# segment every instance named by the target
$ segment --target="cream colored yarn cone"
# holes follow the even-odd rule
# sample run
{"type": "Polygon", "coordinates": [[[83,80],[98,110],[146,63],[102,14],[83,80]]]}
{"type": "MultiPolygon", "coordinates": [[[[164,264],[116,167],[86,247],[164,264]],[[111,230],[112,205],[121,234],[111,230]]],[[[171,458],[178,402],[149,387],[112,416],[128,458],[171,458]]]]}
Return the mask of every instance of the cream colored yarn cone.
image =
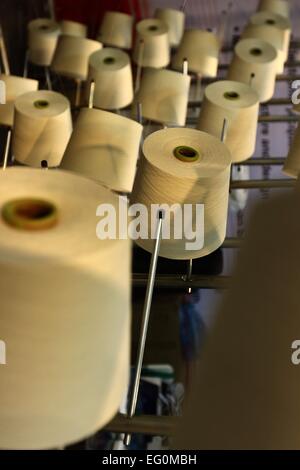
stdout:
{"type": "Polygon", "coordinates": [[[20,168],[8,169],[0,175],[0,269],[2,281],[0,288],[1,302],[0,328],[1,338],[7,344],[7,365],[1,366],[0,389],[0,449],[44,449],[61,447],[89,436],[105,425],[116,413],[121,403],[127,383],[129,370],[130,312],[130,241],[117,239],[99,240],[95,232],[97,223],[96,208],[101,204],[110,204],[118,215],[118,200],[111,192],[87,179],[58,170],[54,171],[20,168]]]}
{"type": "Polygon", "coordinates": [[[97,41],[80,37],[63,35],[59,39],[51,67],[57,74],[83,81],[87,79],[88,71],[88,63],[90,55],[94,52],[102,48],[102,44],[97,41]]]}
{"type": "Polygon", "coordinates": [[[277,66],[276,70],[278,74],[282,74],[284,72],[285,54],[283,48],[283,44],[281,31],[277,28],[273,26],[265,25],[253,25],[249,24],[244,30],[241,36],[241,39],[246,39],[250,38],[261,39],[269,43],[276,49],[277,53],[277,66]]]}
{"type": "MultiPolygon", "coordinates": [[[[249,24],[255,26],[259,26],[266,25],[275,27],[280,32],[281,38],[281,45],[280,49],[282,49],[284,54],[284,62],[286,62],[288,58],[289,49],[290,45],[291,29],[292,27],[290,21],[286,18],[278,14],[267,11],[263,11],[255,14],[251,16],[249,24]]],[[[277,48],[275,44],[275,37],[274,40],[274,47],[277,48]]],[[[275,36],[273,32],[272,37],[275,36]]],[[[271,36],[270,39],[271,42],[271,36]]]]}
{"type": "Polygon", "coordinates": [[[5,83],[6,91],[6,103],[0,105],[0,124],[3,125],[12,127],[14,118],[14,103],[16,98],[24,93],[37,90],[39,84],[37,80],[30,79],[17,76],[10,75],[0,74],[0,81],[3,81],[5,83]]]}
{"type": "Polygon", "coordinates": [[[169,8],[157,8],[154,16],[160,20],[167,24],[169,31],[169,41],[171,47],[177,47],[181,40],[184,32],[185,16],[184,12],[175,9],[169,8]]]}
{"type": "Polygon", "coordinates": [[[26,93],[18,97],[15,102],[15,108],[14,129],[12,143],[12,149],[14,157],[19,162],[34,167],[41,167],[41,161],[46,160],[49,167],[55,167],[59,165],[62,158],[72,131],[72,121],[69,101],[62,94],[51,91],[40,90],[40,91],[26,93]]]}
{"type": "Polygon", "coordinates": [[[84,24],[77,22],[68,20],[64,20],[60,22],[60,24],[61,30],[63,35],[68,35],[86,38],[87,34],[87,26],[84,24]]]}
{"type": "Polygon", "coordinates": [[[273,197],[258,208],[249,223],[245,241],[241,250],[231,287],[221,307],[213,329],[209,334],[204,348],[201,352],[199,367],[195,374],[195,380],[191,385],[191,392],[185,404],[184,417],[179,426],[173,443],[174,449],[186,449],[263,450],[298,450],[300,430],[299,415],[299,391],[300,387],[299,352],[300,321],[299,314],[299,277],[300,255],[299,243],[300,223],[299,213],[300,197],[299,189],[273,197]]]}
{"type": "Polygon", "coordinates": [[[143,147],[143,156],[140,162],[131,199],[131,204],[143,204],[148,210],[148,224],[144,228],[145,218],[141,223],[141,232],[146,239],[137,238],[136,243],[147,251],[152,252],[154,245],[154,241],[150,235],[155,233],[157,219],[153,215],[153,204],[173,206],[174,210],[166,211],[163,224],[170,224],[170,233],[162,237],[159,256],[172,259],[191,259],[205,256],[217,249],[224,241],[226,230],[228,203],[230,168],[231,157],[228,149],[218,138],[197,130],[186,128],[168,128],[153,133],[145,139],[143,147]],[[204,204],[204,221],[196,216],[197,204],[204,204]],[[182,219],[186,229],[193,229],[200,239],[192,240],[192,234],[183,229],[182,219]],[[189,205],[190,213],[180,218],[183,212],[183,205],[189,205]],[[200,244],[201,232],[204,233],[204,239],[200,244]],[[188,245],[191,243],[197,242],[192,246],[188,245]]]}
{"type": "Polygon", "coordinates": [[[94,106],[98,108],[109,109],[120,109],[129,105],[133,99],[133,83],[131,65],[129,56],[123,51],[113,48],[107,47],[92,54],[89,59],[89,69],[87,87],[87,95],[89,94],[91,81],[95,80],[94,106]]]}
{"type": "Polygon", "coordinates": [[[99,41],[106,45],[117,47],[124,49],[131,49],[132,45],[133,23],[133,17],[127,14],[119,12],[111,11],[107,11],[104,16],[101,24],[98,36],[99,41]]]}
{"type": "Polygon", "coordinates": [[[133,59],[135,63],[143,67],[164,68],[170,63],[170,48],[168,34],[168,27],[164,22],[158,19],[147,19],[141,21],[137,24],[135,44],[133,52],[133,59]]]}
{"type": "Polygon", "coordinates": [[[232,162],[238,162],[246,160],[252,156],[255,150],[257,127],[259,108],[259,98],[255,90],[246,84],[233,81],[218,81],[209,85],[205,88],[203,101],[198,121],[197,128],[202,131],[207,132],[221,139],[224,118],[227,122],[227,129],[225,142],[231,152],[232,162]]]}
{"type": "Polygon", "coordinates": [[[177,70],[182,70],[182,65],[185,58],[188,60],[188,65],[189,71],[199,74],[205,77],[216,77],[217,73],[220,44],[218,37],[211,32],[202,30],[186,30],[184,34],[178,50],[172,60],[172,67],[177,70]]]}
{"type": "Polygon", "coordinates": [[[62,168],[79,173],[100,182],[112,190],[123,192],[131,192],[136,170],[136,166],[139,150],[139,145],[143,127],[138,123],[130,119],[115,114],[100,110],[83,108],[80,112],[71,138],[65,153],[61,166],[62,168]]]}
{"type": "Polygon", "coordinates": [[[278,66],[276,49],[270,44],[260,39],[243,39],[236,44],[234,51],[234,56],[228,70],[227,79],[234,81],[239,81],[243,83],[250,84],[251,82],[251,87],[258,93],[260,102],[265,102],[272,98],[275,90],[275,85],[277,69],[278,66]],[[250,77],[254,74],[253,78],[250,77]]]}
{"type": "Polygon", "coordinates": [[[59,24],[54,21],[47,18],[38,18],[28,23],[28,39],[29,61],[37,65],[44,66],[48,66],[51,64],[59,36],[61,32],[59,24]]]}
{"type": "Polygon", "coordinates": [[[186,121],[190,81],[190,77],[181,73],[168,70],[159,70],[149,69],[144,72],[142,79],[140,88],[135,98],[133,109],[133,114],[136,115],[136,103],[141,102],[143,117],[167,125],[173,125],[184,126],[186,121]]]}
{"type": "Polygon", "coordinates": [[[294,178],[298,178],[300,171],[300,128],[298,123],[294,136],[288,155],[286,159],[283,167],[283,171],[285,174],[294,178]]]}
{"type": "Polygon", "coordinates": [[[258,7],[258,11],[266,11],[275,13],[283,16],[287,18],[289,18],[290,14],[290,5],[288,0],[261,0],[258,7]]]}

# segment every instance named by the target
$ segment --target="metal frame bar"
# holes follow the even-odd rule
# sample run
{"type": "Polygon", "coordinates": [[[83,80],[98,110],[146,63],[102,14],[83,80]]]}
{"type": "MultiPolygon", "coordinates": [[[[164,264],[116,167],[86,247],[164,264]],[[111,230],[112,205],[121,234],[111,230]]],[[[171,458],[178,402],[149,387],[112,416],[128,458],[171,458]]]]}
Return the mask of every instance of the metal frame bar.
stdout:
{"type": "Polygon", "coordinates": [[[285,162],[285,157],[260,157],[258,158],[254,157],[247,160],[241,162],[237,162],[233,164],[236,166],[246,165],[249,166],[257,166],[255,165],[262,166],[267,166],[278,165],[283,166],[285,162]]]}
{"type": "MultiPolygon", "coordinates": [[[[258,119],[258,123],[283,123],[294,122],[296,123],[300,121],[300,115],[285,115],[287,116],[279,115],[260,115],[258,119]]],[[[196,125],[198,121],[198,117],[188,117],[186,121],[187,125],[196,125]]]]}
{"type": "MultiPolygon", "coordinates": [[[[230,281],[230,276],[202,276],[193,274],[193,276],[188,280],[186,275],[178,275],[168,274],[166,275],[160,275],[156,276],[155,281],[155,288],[164,288],[185,289],[190,288],[219,289],[227,289],[230,281]]],[[[132,278],[132,282],[134,287],[147,287],[148,275],[146,274],[133,274],[132,278]]]]}
{"type": "Polygon", "coordinates": [[[118,414],[111,422],[106,425],[104,429],[111,432],[118,433],[128,433],[126,434],[140,433],[148,435],[159,436],[169,436],[173,435],[175,427],[179,423],[180,419],[179,417],[169,416],[157,416],[153,415],[145,416],[141,415],[139,416],[135,416],[130,419],[124,415],[118,414]]]}
{"type": "MultiPolygon", "coordinates": [[[[269,102],[263,103],[263,105],[272,106],[286,105],[290,105],[292,106],[293,102],[292,104],[291,98],[274,98],[267,101],[269,102]]],[[[188,108],[196,108],[201,107],[202,103],[202,101],[189,101],[188,106],[188,108]]]]}
{"type": "Polygon", "coordinates": [[[284,178],[285,179],[269,180],[241,180],[231,181],[230,185],[230,189],[265,189],[290,188],[294,188],[296,184],[296,180],[292,179],[288,179],[284,178]]]}
{"type": "MultiPolygon", "coordinates": [[[[290,61],[285,63],[285,68],[295,68],[300,67],[300,62],[298,61],[290,61]]],[[[219,70],[226,70],[228,69],[230,64],[225,63],[223,64],[219,64],[218,69],[219,70]]]]}

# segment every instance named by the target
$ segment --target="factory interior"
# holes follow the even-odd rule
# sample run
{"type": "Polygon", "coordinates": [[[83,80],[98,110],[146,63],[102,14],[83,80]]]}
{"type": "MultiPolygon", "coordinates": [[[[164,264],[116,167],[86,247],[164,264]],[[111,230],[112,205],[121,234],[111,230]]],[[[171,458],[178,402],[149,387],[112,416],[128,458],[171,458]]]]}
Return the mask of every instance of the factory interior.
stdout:
{"type": "Polygon", "coordinates": [[[164,453],[229,450],[300,450],[300,289],[300,123],[300,1],[291,0],[0,0],[0,451],[73,450],[124,451],[123,456],[139,451],[164,453]]]}

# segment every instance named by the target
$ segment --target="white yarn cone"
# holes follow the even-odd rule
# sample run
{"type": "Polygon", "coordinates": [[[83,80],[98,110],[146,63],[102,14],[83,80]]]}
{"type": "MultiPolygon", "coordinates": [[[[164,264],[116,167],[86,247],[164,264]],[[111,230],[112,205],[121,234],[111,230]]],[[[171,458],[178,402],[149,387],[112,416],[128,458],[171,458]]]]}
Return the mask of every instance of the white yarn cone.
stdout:
{"type": "Polygon", "coordinates": [[[63,159],[61,167],[68,170],[76,172],[100,182],[112,190],[123,192],[131,192],[136,170],[136,166],[139,150],[139,145],[143,127],[133,120],[111,113],[100,110],[83,108],[80,112],[71,138],[63,159]]]}
{"type": "Polygon", "coordinates": [[[160,20],[156,19],[148,19],[140,21],[137,25],[135,44],[133,52],[133,59],[135,63],[143,67],[164,68],[170,63],[170,48],[168,34],[168,28],[166,24],[160,20]]]}
{"type": "Polygon", "coordinates": [[[7,344],[7,364],[1,368],[0,393],[0,449],[29,449],[36,450],[62,447],[90,436],[106,424],[118,411],[127,385],[129,368],[130,319],[130,240],[99,240],[94,232],[98,220],[94,215],[99,204],[110,204],[118,214],[118,200],[110,191],[82,177],[57,170],[50,171],[11,167],[0,175],[0,269],[2,280],[0,288],[1,302],[0,330],[2,340],[7,344]]]}
{"type": "MultiPolygon", "coordinates": [[[[281,38],[281,44],[280,49],[284,50],[283,51],[284,57],[284,62],[286,62],[288,58],[290,44],[291,30],[291,25],[290,21],[286,18],[278,14],[267,11],[261,11],[251,16],[249,24],[254,26],[258,26],[267,25],[275,27],[280,32],[281,38]]],[[[273,44],[276,49],[278,47],[274,44],[273,44]]]]}
{"type": "Polygon", "coordinates": [[[14,118],[14,103],[17,97],[27,92],[34,91],[38,89],[39,84],[37,80],[30,79],[11,75],[0,74],[0,81],[3,81],[5,83],[6,91],[6,103],[0,105],[0,124],[3,125],[12,127],[14,118]]]}
{"type": "Polygon", "coordinates": [[[61,30],[63,35],[69,35],[74,36],[81,37],[85,38],[87,35],[87,27],[86,25],[81,23],[68,20],[64,20],[60,22],[60,24],[61,30]]]}
{"type": "Polygon", "coordinates": [[[133,21],[133,17],[127,14],[118,12],[111,11],[107,11],[104,16],[101,24],[98,36],[98,40],[106,45],[117,47],[124,49],[131,49],[132,45],[133,21]]]}
{"type": "Polygon", "coordinates": [[[121,109],[129,105],[133,99],[133,83],[131,65],[129,56],[123,51],[113,48],[107,47],[92,54],[89,59],[89,69],[87,85],[87,94],[89,94],[91,80],[94,80],[95,84],[94,100],[93,103],[95,107],[106,109],[121,109]]]}
{"type": "Polygon", "coordinates": [[[260,39],[243,39],[236,44],[234,51],[234,56],[228,70],[227,79],[244,83],[249,84],[251,83],[251,87],[258,93],[260,102],[265,102],[272,98],[275,90],[275,85],[277,69],[278,66],[276,49],[270,44],[260,39]]]}
{"type": "Polygon", "coordinates": [[[218,65],[220,44],[218,37],[211,32],[202,30],[186,30],[184,34],[178,50],[172,60],[172,67],[177,70],[182,70],[183,59],[187,58],[188,62],[189,71],[200,75],[204,77],[216,77],[218,65]]]}
{"type": "Polygon", "coordinates": [[[145,139],[143,147],[143,156],[140,162],[131,199],[131,204],[141,204],[146,207],[148,216],[141,223],[142,238],[137,238],[136,243],[147,251],[152,252],[155,244],[151,235],[155,233],[157,219],[153,213],[153,205],[164,205],[173,206],[174,210],[166,211],[166,206],[162,207],[165,213],[164,224],[170,224],[170,232],[161,241],[159,256],[174,259],[191,259],[205,256],[217,249],[224,241],[226,230],[228,203],[230,167],[231,158],[229,150],[219,139],[198,130],[186,128],[170,128],[154,132],[145,139]],[[204,204],[204,220],[200,217],[196,219],[197,204],[204,204]],[[184,205],[189,205],[190,214],[185,216],[181,219],[184,205]],[[192,233],[186,233],[189,229],[194,231],[195,240],[192,233]]]}
{"type": "Polygon", "coordinates": [[[18,97],[15,102],[15,108],[14,129],[12,143],[12,149],[14,157],[19,162],[31,166],[40,168],[42,160],[47,161],[49,167],[55,167],[59,165],[61,161],[72,131],[72,121],[69,101],[62,94],[51,91],[40,90],[40,91],[26,93],[18,97]]]}
{"type": "Polygon", "coordinates": [[[157,8],[154,15],[157,18],[167,24],[169,31],[169,41],[171,47],[178,47],[184,33],[185,15],[182,11],[170,8],[157,8]]]}
{"type": "Polygon", "coordinates": [[[203,101],[198,121],[197,128],[202,131],[207,132],[221,139],[221,137],[224,121],[226,118],[226,135],[225,142],[231,152],[232,162],[238,162],[246,160],[252,156],[255,150],[257,127],[259,108],[259,98],[255,90],[243,83],[232,81],[218,81],[209,85],[205,88],[203,101]]]}
{"type": "Polygon", "coordinates": [[[258,11],[267,11],[275,13],[283,16],[287,18],[289,18],[290,14],[290,5],[288,0],[260,0],[259,6],[258,7],[258,11]]]}
{"type": "Polygon", "coordinates": [[[244,30],[241,36],[241,39],[249,39],[247,38],[261,39],[269,43],[276,49],[277,53],[277,67],[276,69],[278,74],[282,74],[284,72],[285,54],[283,48],[282,34],[280,30],[274,26],[264,25],[253,25],[249,24],[244,30]]]}
{"type": "Polygon", "coordinates": [[[61,32],[59,24],[54,21],[47,18],[38,18],[28,23],[28,39],[29,61],[37,65],[44,66],[48,66],[51,64],[59,36],[61,32]]]}
{"type": "Polygon", "coordinates": [[[87,79],[88,71],[88,63],[90,55],[94,52],[102,48],[102,44],[97,41],[80,37],[63,35],[59,39],[52,63],[51,67],[57,74],[79,80],[84,81],[87,79]]]}
{"type": "Polygon", "coordinates": [[[191,393],[186,401],[184,415],[177,430],[173,445],[175,449],[230,450],[260,450],[264,452],[270,450],[298,450],[300,429],[299,416],[299,393],[300,385],[299,362],[299,333],[300,329],[299,308],[299,276],[300,254],[299,243],[300,221],[299,217],[300,191],[299,185],[297,190],[274,196],[260,206],[250,220],[229,292],[219,310],[219,315],[202,351],[199,366],[195,372],[195,380],[191,385],[191,393]]]}
{"type": "Polygon", "coordinates": [[[174,71],[166,70],[159,70],[149,69],[144,72],[142,79],[140,88],[135,98],[133,109],[133,114],[136,115],[136,104],[141,102],[143,117],[167,125],[173,125],[184,126],[186,121],[190,82],[190,77],[174,71]]]}

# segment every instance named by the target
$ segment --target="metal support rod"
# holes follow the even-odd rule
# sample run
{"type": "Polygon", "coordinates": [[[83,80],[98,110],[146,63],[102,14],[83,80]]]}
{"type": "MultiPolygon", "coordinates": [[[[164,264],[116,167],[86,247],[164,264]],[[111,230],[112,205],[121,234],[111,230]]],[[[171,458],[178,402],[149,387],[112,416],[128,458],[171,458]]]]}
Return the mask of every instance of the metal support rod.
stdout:
{"type": "Polygon", "coordinates": [[[142,108],[142,104],[141,102],[137,102],[136,108],[137,112],[137,123],[138,121],[141,125],[143,123],[142,108]]]}
{"type": "Polygon", "coordinates": [[[10,69],[7,54],[5,42],[3,35],[2,27],[0,24],[0,47],[1,59],[5,75],[10,75],[10,69]]]}
{"type": "Polygon", "coordinates": [[[76,84],[75,97],[75,107],[79,108],[78,107],[80,106],[81,96],[81,80],[77,79],[79,80],[76,80],[76,84]]]}
{"type": "MultiPolygon", "coordinates": [[[[219,289],[221,290],[229,288],[230,277],[226,276],[205,276],[193,274],[191,281],[186,281],[185,276],[178,274],[167,274],[163,275],[156,276],[155,281],[155,287],[159,288],[176,289],[181,289],[185,290],[189,287],[193,288],[214,289],[219,289]]],[[[148,280],[148,274],[132,274],[132,280],[133,286],[138,288],[147,286],[148,280]]]]}
{"type": "Polygon", "coordinates": [[[242,238],[226,238],[223,243],[221,247],[222,248],[234,249],[239,248],[241,247],[243,240],[242,238]]]}
{"type": "Polygon", "coordinates": [[[5,148],[3,161],[3,165],[2,169],[5,170],[7,167],[9,153],[11,138],[12,131],[10,130],[9,129],[7,134],[5,148]]]}
{"type": "Polygon", "coordinates": [[[181,11],[184,12],[186,8],[188,0],[183,0],[183,2],[180,8],[181,11]]]}
{"type": "Polygon", "coordinates": [[[49,68],[48,66],[45,66],[44,71],[45,69],[45,73],[47,88],[48,90],[52,91],[52,85],[50,73],[49,68]]]}
{"type": "MultiPolygon", "coordinates": [[[[188,267],[187,274],[185,278],[186,283],[187,282],[190,282],[192,278],[193,263],[193,259],[189,259],[191,260],[188,260],[188,267]]],[[[188,290],[188,294],[190,294],[192,293],[192,289],[189,285],[188,290]]]]}
{"type": "Polygon", "coordinates": [[[29,60],[29,50],[27,50],[25,54],[24,68],[23,73],[23,77],[26,78],[28,77],[29,60]]]}
{"type": "Polygon", "coordinates": [[[262,189],[269,188],[267,189],[282,188],[294,188],[296,184],[296,180],[284,178],[285,179],[271,180],[242,180],[232,181],[230,185],[230,189],[262,189]]]}
{"type": "Polygon", "coordinates": [[[144,46],[145,48],[144,40],[140,40],[139,42],[138,61],[136,73],[135,88],[134,90],[136,94],[139,91],[141,79],[142,68],[144,53],[144,46]]]}
{"type": "Polygon", "coordinates": [[[180,418],[176,416],[156,416],[151,415],[147,416],[135,416],[129,420],[125,415],[118,414],[111,422],[106,425],[104,429],[107,431],[119,434],[120,433],[128,433],[133,434],[138,433],[155,436],[169,436],[173,435],[176,424],[178,424],[180,418]]]}
{"type": "Polygon", "coordinates": [[[89,109],[92,109],[93,107],[94,98],[95,86],[95,82],[93,79],[90,84],[89,96],[89,100],[88,105],[89,109]]]}
{"type": "Polygon", "coordinates": [[[239,166],[243,165],[250,166],[269,166],[276,165],[283,166],[285,162],[286,158],[282,157],[264,158],[258,158],[254,157],[249,159],[248,160],[236,163],[233,163],[233,165],[237,165],[239,166]]]}
{"type": "Polygon", "coordinates": [[[202,80],[202,76],[201,74],[197,74],[196,76],[195,93],[195,97],[197,100],[201,96],[202,80]]]}
{"type": "Polygon", "coordinates": [[[255,73],[251,73],[249,81],[249,86],[252,87],[253,81],[255,77],[255,73]]]}
{"type": "MultiPolygon", "coordinates": [[[[158,215],[158,220],[155,238],[154,250],[152,254],[145,298],[145,301],[143,311],[141,331],[137,355],[137,359],[135,372],[132,389],[131,388],[128,404],[128,418],[131,418],[135,414],[139,390],[141,374],[148,329],[148,325],[150,316],[152,301],[158,257],[160,248],[163,217],[163,213],[160,211],[158,215]]],[[[131,440],[131,434],[126,434],[124,441],[125,445],[128,446],[131,440]]]]}
{"type": "Polygon", "coordinates": [[[183,75],[188,75],[188,60],[189,59],[185,58],[183,60],[183,75]]]}
{"type": "Polygon", "coordinates": [[[228,122],[226,118],[223,120],[223,124],[221,134],[221,142],[223,142],[224,143],[226,139],[228,126],[228,122]]]}
{"type": "Polygon", "coordinates": [[[55,21],[56,19],[55,11],[54,2],[53,0],[48,0],[49,15],[51,20],[55,21]]]}

